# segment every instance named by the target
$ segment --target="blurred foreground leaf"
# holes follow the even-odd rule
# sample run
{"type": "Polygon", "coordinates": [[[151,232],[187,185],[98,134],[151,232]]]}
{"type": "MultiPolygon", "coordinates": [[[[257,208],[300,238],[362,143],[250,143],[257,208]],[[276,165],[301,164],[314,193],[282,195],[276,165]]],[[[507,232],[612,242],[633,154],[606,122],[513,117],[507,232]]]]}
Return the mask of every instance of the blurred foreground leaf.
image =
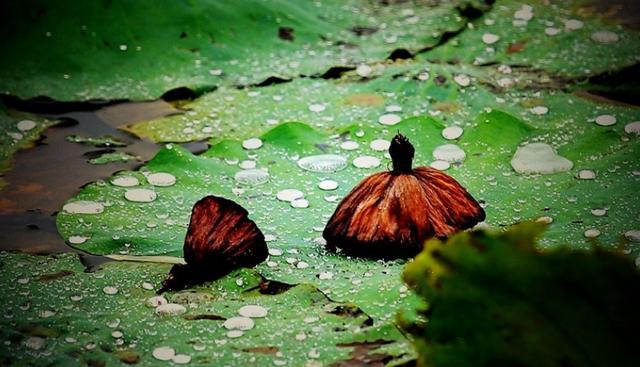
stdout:
{"type": "Polygon", "coordinates": [[[640,327],[640,318],[637,311],[640,307],[640,275],[632,263],[623,255],[598,248],[588,251],[579,251],[562,248],[541,252],[536,249],[535,242],[544,230],[544,225],[525,222],[499,234],[479,231],[459,234],[447,242],[431,241],[420,255],[405,270],[404,279],[430,305],[420,313],[426,320],[405,322],[405,327],[414,336],[421,366],[637,366],[638,331],[640,327]]]}

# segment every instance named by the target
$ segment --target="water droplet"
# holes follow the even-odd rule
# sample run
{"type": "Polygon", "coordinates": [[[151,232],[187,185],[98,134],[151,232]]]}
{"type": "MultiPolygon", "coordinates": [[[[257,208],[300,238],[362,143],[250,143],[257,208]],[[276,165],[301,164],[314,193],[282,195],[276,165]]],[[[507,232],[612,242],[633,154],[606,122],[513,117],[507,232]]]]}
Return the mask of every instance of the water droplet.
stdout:
{"type": "Polygon", "coordinates": [[[533,16],[532,7],[528,5],[523,5],[521,8],[514,13],[514,18],[525,21],[527,21],[531,20],[533,16]]]}
{"type": "Polygon", "coordinates": [[[156,314],[160,316],[174,316],[182,314],[186,312],[186,308],[183,306],[179,304],[173,303],[166,303],[168,304],[163,304],[158,306],[155,311],[156,314]]]}
{"type": "Polygon", "coordinates": [[[435,148],[433,152],[433,156],[436,160],[440,160],[452,163],[455,162],[460,162],[464,160],[466,156],[465,152],[458,146],[454,144],[445,144],[439,146],[435,148]]]}
{"type": "Polygon", "coordinates": [[[446,161],[440,160],[434,160],[430,165],[430,167],[443,171],[444,171],[450,168],[450,163],[446,161]]]}
{"type": "Polygon", "coordinates": [[[463,129],[461,127],[457,126],[446,127],[442,132],[442,135],[445,139],[450,140],[458,139],[463,133],[463,129]]]}
{"type": "Polygon", "coordinates": [[[595,229],[591,228],[593,229],[588,229],[584,232],[584,236],[587,238],[594,238],[598,237],[601,233],[598,229],[595,229]]]}
{"type": "Polygon", "coordinates": [[[33,350],[37,350],[42,349],[45,345],[46,340],[44,338],[40,337],[29,337],[23,341],[23,345],[28,348],[33,350]]]}
{"type": "Polygon", "coordinates": [[[159,360],[166,361],[172,360],[175,356],[175,350],[172,348],[168,346],[161,346],[163,347],[158,347],[154,349],[152,353],[153,357],[159,360]]]}
{"type": "Polygon", "coordinates": [[[63,206],[63,211],[68,213],[75,214],[98,214],[103,212],[104,208],[103,204],[97,202],[91,201],[78,201],[74,202],[68,203],[63,206]]]}
{"type": "Polygon", "coordinates": [[[380,161],[377,157],[369,156],[362,156],[355,158],[353,161],[353,165],[358,168],[368,169],[369,168],[374,168],[379,166],[381,162],[380,161]]]}
{"type": "Polygon", "coordinates": [[[579,170],[576,176],[578,179],[585,180],[591,180],[596,178],[596,173],[592,170],[588,169],[579,170]]]}
{"type": "Polygon", "coordinates": [[[571,30],[569,31],[581,29],[583,26],[583,22],[579,20],[573,19],[569,19],[571,20],[566,20],[564,23],[566,31],[567,30],[571,30]]]}
{"type": "Polygon", "coordinates": [[[77,235],[73,235],[68,238],[68,242],[71,244],[82,244],[86,242],[86,241],[91,238],[89,237],[77,235]]]}
{"type": "Polygon", "coordinates": [[[343,141],[345,142],[341,143],[340,148],[344,150],[354,150],[358,149],[359,145],[357,142],[348,140],[350,141],[343,141]]]}
{"type": "Polygon", "coordinates": [[[371,73],[372,72],[372,68],[369,66],[365,64],[361,64],[357,66],[356,70],[356,74],[362,77],[368,77],[371,73]]]}
{"type": "Polygon", "coordinates": [[[375,150],[376,151],[386,151],[389,149],[390,145],[390,141],[382,139],[375,139],[377,140],[373,140],[370,144],[371,149],[375,150]]]}
{"type": "Polygon", "coordinates": [[[245,317],[239,316],[241,317],[232,317],[228,319],[223,323],[223,327],[229,330],[249,330],[253,328],[255,324],[251,318],[245,317]]]}
{"type": "Polygon", "coordinates": [[[298,166],[303,169],[314,172],[321,172],[326,173],[339,171],[345,168],[347,164],[347,160],[343,157],[338,155],[327,154],[325,155],[318,155],[305,157],[298,160],[298,166]]]}
{"type": "Polygon", "coordinates": [[[308,324],[313,323],[319,320],[319,318],[315,316],[311,316],[304,318],[303,321],[308,324]]]}
{"type": "Polygon", "coordinates": [[[499,41],[500,37],[494,34],[490,33],[484,33],[482,36],[482,41],[486,44],[490,45],[495,43],[499,41]]]}
{"type": "Polygon", "coordinates": [[[129,187],[136,186],[139,184],[139,180],[135,177],[131,176],[117,176],[110,181],[112,185],[122,187],[129,187]]]}
{"type": "Polygon", "coordinates": [[[333,278],[333,273],[329,272],[321,272],[318,276],[319,279],[322,280],[328,280],[333,278]]]}
{"type": "Polygon", "coordinates": [[[231,330],[225,335],[230,338],[238,338],[244,335],[244,332],[241,330],[231,330]]]}
{"type": "Polygon", "coordinates": [[[573,167],[573,163],[569,160],[563,157],[558,155],[550,145],[542,143],[531,143],[518,148],[511,162],[511,165],[515,171],[521,174],[549,174],[567,171],[573,167]]]}
{"type": "Polygon", "coordinates": [[[380,124],[390,126],[398,124],[401,120],[400,116],[396,114],[388,113],[390,114],[385,114],[379,117],[378,121],[380,124]]]}
{"type": "Polygon", "coordinates": [[[269,248],[269,250],[268,251],[270,256],[281,256],[283,253],[281,249],[273,248],[269,248]]]}
{"type": "Polygon", "coordinates": [[[469,77],[470,76],[468,76],[464,74],[458,74],[454,76],[454,81],[459,85],[463,87],[465,87],[469,86],[471,81],[469,77]]]}
{"type": "Polygon", "coordinates": [[[34,129],[37,125],[34,121],[30,120],[23,120],[17,123],[17,129],[24,132],[24,131],[28,131],[34,129]]]}
{"type": "Polygon", "coordinates": [[[334,190],[338,188],[338,182],[337,182],[333,180],[324,180],[318,183],[318,187],[322,190],[329,191],[334,190]]]}
{"type": "Polygon", "coordinates": [[[147,181],[151,184],[155,186],[167,187],[176,184],[176,177],[169,173],[163,172],[159,172],[157,173],[152,173],[147,176],[147,181]]]}
{"type": "Polygon", "coordinates": [[[125,335],[120,331],[115,331],[111,333],[111,336],[114,338],[121,338],[125,335]]]}
{"type": "Polygon", "coordinates": [[[536,222],[545,223],[549,224],[553,222],[553,218],[552,218],[548,216],[542,216],[544,217],[539,217],[536,221],[536,222]]]}
{"type": "Polygon", "coordinates": [[[399,105],[389,105],[385,108],[386,112],[392,113],[393,112],[400,112],[402,111],[402,107],[399,105]]]}
{"type": "Polygon", "coordinates": [[[312,104],[308,106],[309,111],[317,113],[324,111],[326,108],[327,107],[323,104],[312,104]]]}
{"type": "Polygon", "coordinates": [[[640,135],[640,121],[635,121],[637,122],[632,122],[627,124],[624,129],[627,134],[631,134],[640,135]]]}
{"type": "Polygon", "coordinates": [[[118,293],[118,289],[115,287],[111,286],[107,286],[103,288],[103,292],[108,295],[114,295],[118,293]]]}
{"type": "Polygon", "coordinates": [[[630,230],[625,232],[624,235],[627,240],[634,242],[640,242],[640,230],[637,230],[633,229],[635,230],[630,230]]]}
{"type": "Polygon", "coordinates": [[[11,132],[7,132],[7,135],[11,137],[13,140],[18,141],[24,138],[23,134],[11,132]]]}
{"type": "Polygon", "coordinates": [[[562,31],[558,28],[554,27],[547,27],[545,30],[545,34],[549,36],[553,36],[557,35],[562,31]]]}
{"type": "Polygon", "coordinates": [[[242,143],[242,147],[247,150],[252,150],[259,149],[263,144],[262,140],[258,138],[249,138],[251,139],[244,140],[242,143]]]}
{"type": "Polygon", "coordinates": [[[308,200],[304,199],[300,198],[302,199],[298,199],[291,201],[291,207],[296,208],[305,208],[309,207],[309,204],[308,200]]]}
{"type": "Polygon", "coordinates": [[[276,194],[276,198],[281,201],[291,202],[297,199],[300,199],[304,197],[304,193],[302,191],[295,189],[285,189],[280,191],[276,194]]]}
{"type": "Polygon", "coordinates": [[[190,363],[191,359],[191,356],[184,354],[177,354],[179,355],[175,355],[172,359],[173,362],[177,364],[186,364],[190,363]]]}
{"type": "Polygon", "coordinates": [[[509,77],[504,77],[499,79],[498,78],[497,83],[498,85],[503,88],[509,88],[515,85],[515,80],[509,77]]]}
{"type": "Polygon", "coordinates": [[[430,75],[429,72],[425,71],[424,71],[417,74],[417,79],[421,81],[425,81],[429,79],[430,75]]]}
{"type": "Polygon", "coordinates": [[[157,196],[156,192],[152,190],[146,189],[128,189],[124,194],[125,199],[132,202],[151,202],[156,200],[157,196]]]}
{"type": "Polygon", "coordinates": [[[604,126],[610,126],[615,124],[616,123],[616,119],[614,116],[610,115],[601,115],[596,117],[595,122],[597,125],[604,126]]]}
{"type": "Polygon", "coordinates": [[[234,178],[238,183],[246,185],[258,185],[266,183],[269,179],[269,175],[266,171],[259,169],[250,169],[248,170],[244,170],[240,171],[235,174],[234,178]]]}
{"type": "Polygon", "coordinates": [[[256,161],[252,160],[245,160],[241,162],[240,161],[239,167],[242,169],[255,169],[256,167],[256,161]]]}
{"type": "Polygon", "coordinates": [[[591,38],[594,42],[602,44],[611,44],[616,43],[619,41],[619,37],[617,33],[610,31],[596,31],[591,34],[591,38]]]}
{"type": "Polygon", "coordinates": [[[168,304],[168,302],[164,296],[154,296],[147,299],[145,304],[150,307],[156,308],[157,307],[168,304]]]}
{"type": "Polygon", "coordinates": [[[530,112],[531,113],[535,115],[544,115],[548,113],[549,109],[548,107],[544,106],[535,106],[529,110],[530,112]]]}
{"type": "Polygon", "coordinates": [[[267,309],[261,306],[257,305],[245,305],[238,310],[239,315],[244,317],[255,318],[261,318],[266,317],[268,313],[267,309]]]}
{"type": "Polygon", "coordinates": [[[592,215],[599,217],[604,216],[607,214],[607,209],[603,208],[597,208],[591,210],[592,215]]]}

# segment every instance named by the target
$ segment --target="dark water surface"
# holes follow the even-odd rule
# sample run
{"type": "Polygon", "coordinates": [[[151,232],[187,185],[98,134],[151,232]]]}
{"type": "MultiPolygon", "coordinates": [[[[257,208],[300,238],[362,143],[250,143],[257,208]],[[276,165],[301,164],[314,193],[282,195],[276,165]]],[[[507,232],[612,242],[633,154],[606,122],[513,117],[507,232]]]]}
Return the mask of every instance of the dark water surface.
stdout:
{"type": "MultiPolygon", "coordinates": [[[[117,171],[135,169],[154,156],[161,146],[146,140],[141,140],[125,132],[118,129],[119,126],[178,113],[181,112],[168,103],[160,100],[152,102],[122,103],[104,107],[94,111],[76,112],[42,116],[54,119],[62,119],[62,123],[52,127],[45,131],[42,138],[35,147],[19,151],[14,157],[10,170],[3,174],[6,185],[0,192],[0,250],[22,251],[37,254],[47,254],[72,251],[79,253],[85,265],[90,266],[104,261],[102,257],[85,254],[68,246],[56,231],[55,214],[63,207],[64,202],[76,194],[84,184],[109,177],[117,171]],[[97,165],[88,163],[88,155],[102,148],[66,141],[68,135],[79,135],[85,137],[98,137],[108,135],[127,143],[127,147],[118,147],[110,148],[118,152],[124,152],[140,158],[137,160],[97,165]]],[[[203,148],[197,144],[186,145],[192,150],[199,150],[203,148]]]]}

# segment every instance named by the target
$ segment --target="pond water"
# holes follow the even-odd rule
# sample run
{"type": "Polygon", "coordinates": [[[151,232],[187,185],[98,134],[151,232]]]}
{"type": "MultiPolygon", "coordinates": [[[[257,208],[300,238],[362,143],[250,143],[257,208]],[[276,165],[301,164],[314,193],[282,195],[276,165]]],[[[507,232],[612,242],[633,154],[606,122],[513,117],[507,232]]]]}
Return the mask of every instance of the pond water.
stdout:
{"type": "MultiPolygon", "coordinates": [[[[133,170],[152,158],[160,148],[158,144],[132,136],[118,127],[128,124],[180,113],[173,105],[162,100],[148,102],[126,102],[109,105],[92,111],[66,112],[53,114],[44,112],[37,105],[28,107],[29,112],[37,112],[44,117],[61,120],[61,123],[48,129],[34,147],[19,151],[14,157],[9,170],[3,174],[6,185],[0,192],[0,250],[15,250],[38,254],[47,254],[65,252],[78,252],[85,266],[94,266],[104,261],[102,257],[87,254],[68,246],[56,231],[56,215],[67,199],[74,196],[85,184],[108,177],[119,170],[133,170]],[[99,147],[68,141],[67,137],[73,135],[87,137],[109,136],[125,143],[122,147],[99,147]],[[137,159],[104,164],[90,164],[88,159],[100,155],[100,151],[129,154],[137,159]]],[[[194,153],[205,150],[208,145],[196,142],[183,145],[194,153]]],[[[48,104],[44,111],[56,111],[55,104],[48,104]]]]}

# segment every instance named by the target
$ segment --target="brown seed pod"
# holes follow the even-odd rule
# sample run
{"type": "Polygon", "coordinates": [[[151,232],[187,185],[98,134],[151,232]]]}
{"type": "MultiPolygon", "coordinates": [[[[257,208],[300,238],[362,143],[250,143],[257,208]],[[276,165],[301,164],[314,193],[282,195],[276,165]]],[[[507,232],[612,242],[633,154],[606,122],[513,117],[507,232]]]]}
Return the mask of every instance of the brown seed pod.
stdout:
{"type": "Polygon", "coordinates": [[[266,259],[268,255],[268,249],[263,234],[254,222],[248,218],[248,212],[235,202],[224,198],[213,196],[207,196],[196,203],[193,208],[189,225],[183,248],[186,265],[179,264],[173,266],[159,293],[168,290],[177,290],[219,278],[238,268],[245,267],[253,267],[266,259]]]}
{"type": "Polygon", "coordinates": [[[472,227],[485,218],[485,213],[476,200],[453,178],[439,170],[428,167],[420,167],[413,169],[411,165],[415,150],[409,140],[399,134],[393,138],[389,150],[393,163],[393,170],[374,174],[366,178],[354,187],[350,193],[342,200],[323,231],[323,235],[330,250],[342,249],[345,254],[363,257],[391,259],[414,256],[421,251],[426,240],[433,237],[445,237],[455,232],[472,227]]]}

